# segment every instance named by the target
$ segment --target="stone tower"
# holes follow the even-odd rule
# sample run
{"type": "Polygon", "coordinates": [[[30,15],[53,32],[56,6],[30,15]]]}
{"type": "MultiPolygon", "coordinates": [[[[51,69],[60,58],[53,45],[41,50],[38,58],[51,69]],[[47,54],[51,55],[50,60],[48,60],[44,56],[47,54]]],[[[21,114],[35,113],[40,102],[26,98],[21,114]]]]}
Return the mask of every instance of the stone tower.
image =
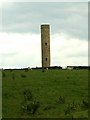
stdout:
{"type": "Polygon", "coordinates": [[[50,67],[50,26],[48,24],[44,24],[42,25],[41,26],[41,44],[42,58],[42,68],[45,68],[50,67]]]}

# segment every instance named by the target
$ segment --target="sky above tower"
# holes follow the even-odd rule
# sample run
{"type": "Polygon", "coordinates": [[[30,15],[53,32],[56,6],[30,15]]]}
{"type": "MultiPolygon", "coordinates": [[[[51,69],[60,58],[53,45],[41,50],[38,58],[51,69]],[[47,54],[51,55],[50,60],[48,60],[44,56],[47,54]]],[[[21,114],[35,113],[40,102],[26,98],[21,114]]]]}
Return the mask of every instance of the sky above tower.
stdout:
{"type": "Polygon", "coordinates": [[[43,24],[50,24],[50,30],[51,36],[50,34],[51,54],[51,66],[57,65],[57,66],[78,65],[88,65],[88,1],[86,0],[80,0],[80,2],[67,2],[69,1],[61,2],[32,2],[28,0],[26,2],[23,0],[20,1],[14,0],[7,2],[4,0],[1,5],[1,2],[0,5],[0,17],[1,15],[0,24],[0,68],[11,68],[32,67],[37,67],[41,66],[41,34],[40,25],[43,24]]]}

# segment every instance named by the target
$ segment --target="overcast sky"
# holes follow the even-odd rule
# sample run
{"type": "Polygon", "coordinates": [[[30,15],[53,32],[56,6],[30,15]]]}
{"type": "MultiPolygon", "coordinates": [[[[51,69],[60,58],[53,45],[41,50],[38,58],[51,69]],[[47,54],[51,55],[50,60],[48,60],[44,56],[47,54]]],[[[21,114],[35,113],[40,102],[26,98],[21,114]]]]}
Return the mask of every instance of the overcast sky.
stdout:
{"type": "Polygon", "coordinates": [[[18,0],[13,0],[13,2],[4,2],[1,6],[0,4],[2,18],[0,21],[0,32],[0,68],[9,68],[34,67],[38,66],[37,67],[41,66],[41,46],[40,25],[42,24],[46,24],[46,23],[50,24],[50,33],[51,33],[50,37],[50,41],[51,45],[50,44],[51,52],[51,66],[58,65],[58,66],[79,65],[88,65],[88,4],[87,0],[79,0],[84,2],[32,2],[15,2],[18,0]]]}

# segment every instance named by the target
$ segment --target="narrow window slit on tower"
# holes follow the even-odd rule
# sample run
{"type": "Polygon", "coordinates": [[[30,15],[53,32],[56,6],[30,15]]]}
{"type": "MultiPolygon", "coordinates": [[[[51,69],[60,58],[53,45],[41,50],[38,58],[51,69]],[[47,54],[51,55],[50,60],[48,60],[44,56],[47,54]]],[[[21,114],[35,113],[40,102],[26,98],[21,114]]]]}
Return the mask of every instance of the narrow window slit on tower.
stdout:
{"type": "Polygon", "coordinates": [[[47,62],[47,57],[46,60],[47,62]]]}
{"type": "Polygon", "coordinates": [[[47,43],[44,44],[47,46],[47,43]]]}

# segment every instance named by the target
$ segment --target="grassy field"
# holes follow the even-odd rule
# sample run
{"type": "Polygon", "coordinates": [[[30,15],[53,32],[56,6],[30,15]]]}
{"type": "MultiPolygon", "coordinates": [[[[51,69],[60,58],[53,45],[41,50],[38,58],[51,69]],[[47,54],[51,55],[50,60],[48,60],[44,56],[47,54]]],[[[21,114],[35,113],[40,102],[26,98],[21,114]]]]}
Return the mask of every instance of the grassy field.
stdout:
{"type": "Polygon", "coordinates": [[[3,118],[87,118],[88,116],[88,70],[47,70],[44,72],[43,72],[40,70],[4,70],[3,73],[2,87],[3,91],[2,95],[3,101],[2,105],[3,109],[2,114],[3,114],[3,118]]]}

